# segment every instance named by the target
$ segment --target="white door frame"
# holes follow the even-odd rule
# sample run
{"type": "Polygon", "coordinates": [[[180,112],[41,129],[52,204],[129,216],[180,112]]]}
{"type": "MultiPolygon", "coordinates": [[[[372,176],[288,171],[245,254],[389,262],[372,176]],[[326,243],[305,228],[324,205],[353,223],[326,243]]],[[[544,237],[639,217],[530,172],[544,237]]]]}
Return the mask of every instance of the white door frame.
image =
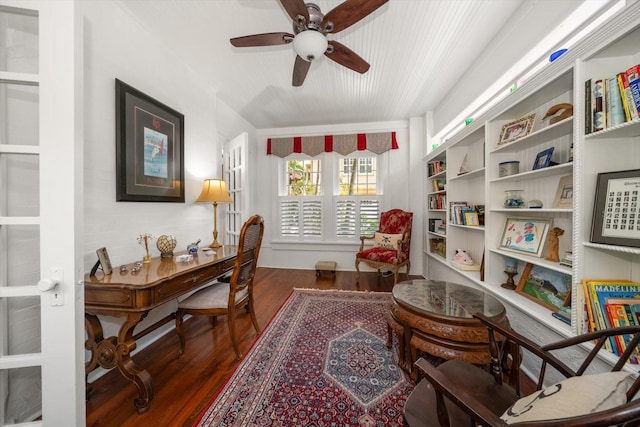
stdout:
{"type": "MultiPolygon", "coordinates": [[[[22,366],[41,366],[42,384],[42,420],[19,425],[42,426],[85,426],[84,325],[84,295],[81,281],[84,276],[84,266],[81,252],[83,236],[83,148],[82,144],[83,102],[82,24],[72,0],[49,1],[13,0],[0,0],[0,5],[37,11],[39,26],[39,72],[34,81],[39,87],[39,145],[34,147],[0,145],[0,153],[21,152],[39,156],[40,213],[39,217],[0,217],[0,225],[23,224],[39,224],[40,244],[40,284],[58,277],[59,282],[52,290],[41,293],[36,284],[18,287],[0,287],[0,297],[15,297],[41,294],[41,353],[10,356],[0,355],[0,369],[7,370],[22,366]]],[[[0,73],[0,80],[12,80],[12,73],[0,73]]]]}

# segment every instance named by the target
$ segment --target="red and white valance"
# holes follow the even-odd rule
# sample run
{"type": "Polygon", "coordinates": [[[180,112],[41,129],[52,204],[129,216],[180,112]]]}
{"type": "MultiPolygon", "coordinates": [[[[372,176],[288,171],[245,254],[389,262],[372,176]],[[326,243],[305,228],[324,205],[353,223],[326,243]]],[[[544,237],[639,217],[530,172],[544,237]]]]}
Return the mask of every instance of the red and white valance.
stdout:
{"type": "Polygon", "coordinates": [[[267,154],[272,154],[283,158],[294,153],[303,153],[311,156],[315,156],[324,152],[336,152],[345,156],[355,151],[362,151],[367,150],[374,153],[379,154],[383,153],[392,149],[398,149],[396,137],[396,132],[386,132],[384,133],[377,133],[341,135],[332,135],[301,137],[269,138],[267,141],[267,154]]]}

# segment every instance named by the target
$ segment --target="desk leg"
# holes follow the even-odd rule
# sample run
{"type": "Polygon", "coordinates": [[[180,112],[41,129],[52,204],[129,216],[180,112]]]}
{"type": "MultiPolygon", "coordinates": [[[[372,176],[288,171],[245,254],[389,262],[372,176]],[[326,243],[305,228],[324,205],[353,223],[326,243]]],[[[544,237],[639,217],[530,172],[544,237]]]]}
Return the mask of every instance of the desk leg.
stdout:
{"type": "Polygon", "coordinates": [[[151,376],[146,370],[138,370],[130,355],[137,345],[133,337],[133,330],[140,321],[146,317],[147,313],[130,313],[120,328],[117,338],[113,337],[104,338],[101,324],[97,316],[85,313],[85,322],[88,338],[85,344],[85,348],[91,351],[91,358],[85,367],[85,376],[99,365],[107,370],[117,367],[123,376],[135,384],[138,390],[139,396],[134,402],[138,412],[142,413],[148,411],[153,394],[153,388],[151,376]]]}

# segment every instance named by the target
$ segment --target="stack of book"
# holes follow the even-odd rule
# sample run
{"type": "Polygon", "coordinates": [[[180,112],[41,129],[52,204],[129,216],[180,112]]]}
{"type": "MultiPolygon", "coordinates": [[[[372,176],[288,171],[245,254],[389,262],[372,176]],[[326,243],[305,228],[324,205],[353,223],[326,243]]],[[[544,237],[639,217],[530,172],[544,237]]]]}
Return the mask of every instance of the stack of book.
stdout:
{"type": "MultiPolygon", "coordinates": [[[[583,287],[590,331],[602,330],[620,326],[640,326],[640,283],[623,280],[582,280],[583,287]]],[[[614,354],[619,355],[625,350],[630,337],[626,337],[618,339],[611,338],[604,346],[614,354]]],[[[638,363],[638,355],[631,357],[631,363],[638,363]]]]}
{"type": "Polygon", "coordinates": [[[615,75],[585,81],[585,133],[596,132],[631,121],[640,119],[640,65],[635,65],[615,75]]]}
{"type": "Polygon", "coordinates": [[[560,260],[559,264],[565,266],[569,267],[572,267],[572,252],[570,251],[566,251],[563,256],[560,260]]]}

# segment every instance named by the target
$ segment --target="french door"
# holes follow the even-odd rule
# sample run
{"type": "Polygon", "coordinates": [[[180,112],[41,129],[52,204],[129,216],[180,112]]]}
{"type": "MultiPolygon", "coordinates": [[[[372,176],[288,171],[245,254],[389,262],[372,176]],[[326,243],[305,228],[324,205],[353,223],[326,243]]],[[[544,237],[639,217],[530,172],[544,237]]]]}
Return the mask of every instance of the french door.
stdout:
{"type": "Polygon", "coordinates": [[[226,244],[237,245],[240,231],[244,221],[250,217],[249,208],[247,173],[248,134],[244,132],[230,141],[226,142],[223,149],[224,167],[224,177],[230,194],[233,200],[232,204],[227,206],[225,213],[225,240],[226,244]]]}
{"type": "Polygon", "coordinates": [[[60,1],[0,0],[0,426],[11,425],[77,426],[85,424],[83,327],[82,256],[76,249],[81,247],[82,217],[81,197],[76,196],[82,182],[81,109],[82,62],[77,56],[83,51],[74,44],[81,39],[73,1],[60,1]]]}

